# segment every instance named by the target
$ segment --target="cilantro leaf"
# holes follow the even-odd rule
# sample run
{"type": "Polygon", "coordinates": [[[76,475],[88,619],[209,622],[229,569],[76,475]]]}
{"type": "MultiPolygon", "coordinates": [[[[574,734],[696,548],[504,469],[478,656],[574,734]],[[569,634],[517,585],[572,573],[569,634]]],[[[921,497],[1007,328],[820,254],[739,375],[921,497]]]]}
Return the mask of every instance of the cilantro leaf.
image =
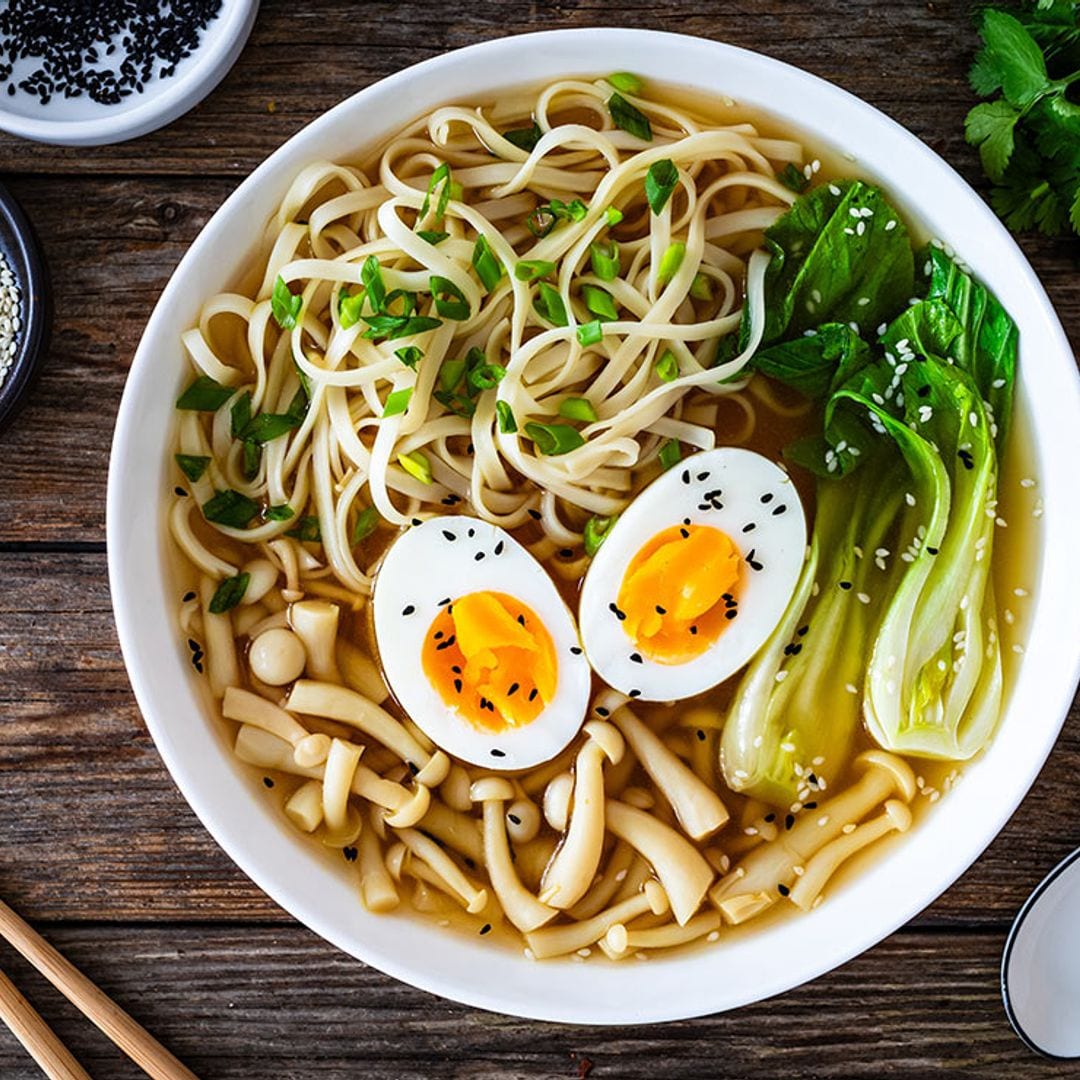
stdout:
{"type": "Polygon", "coordinates": [[[1007,101],[1017,107],[1027,104],[1048,87],[1049,81],[1045,59],[1039,45],[1025,28],[1012,14],[989,8],[983,15],[981,31],[985,46],[980,56],[981,69],[987,73],[992,69],[1007,101]]]}
{"type": "Polygon", "coordinates": [[[992,180],[1000,181],[1014,150],[1014,129],[1020,115],[1019,111],[1003,99],[980,104],[971,109],[965,120],[966,141],[978,147],[984,170],[992,180]]]}

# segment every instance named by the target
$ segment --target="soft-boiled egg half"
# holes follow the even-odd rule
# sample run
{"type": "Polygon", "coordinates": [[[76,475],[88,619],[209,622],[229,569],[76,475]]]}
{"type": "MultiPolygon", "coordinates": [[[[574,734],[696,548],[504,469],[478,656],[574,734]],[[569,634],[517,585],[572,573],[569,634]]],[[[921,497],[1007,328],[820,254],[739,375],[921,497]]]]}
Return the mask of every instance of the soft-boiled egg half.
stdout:
{"type": "Polygon", "coordinates": [[[594,671],[614,689],[643,700],[672,701],[690,697],[718,684],[741,668],[758,650],[779,622],[792,594],[805,557],[806,523],[800,499],[787,473],[759,453],[737,448],[722,448],[693,455],[659,477],[639,495],[609,530],[587,573],[582,590],[579,613],[582,640],[594,671]]]}
{"type": "Polygon", "coordinates": [[[590,695],[591,673],[571,614],[549,576],[530,553],[501,528],[472,517],[454,515],[435,518],[410,528],[390,548],[376,576],[373,597],[375,633],[380,659],[390,688],[406,713],[441,749],[463,760],[498,770],[524,769],[551,759],[568,744],[580,728],[590,695]]]}

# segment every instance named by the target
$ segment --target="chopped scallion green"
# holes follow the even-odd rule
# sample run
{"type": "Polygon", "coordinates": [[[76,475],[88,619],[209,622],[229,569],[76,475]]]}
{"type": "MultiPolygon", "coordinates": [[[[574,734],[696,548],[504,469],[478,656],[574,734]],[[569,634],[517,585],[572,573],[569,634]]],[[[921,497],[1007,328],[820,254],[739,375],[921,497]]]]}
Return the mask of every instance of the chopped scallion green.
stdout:
{"type": "Polygon", "coordinates": [[[596,422],[598,417],[592,404],[587,398],[575,397],[566,397],[559,404],[559,415],[566,419],[588,422],[596,422]]]}
{"type": "Polygon", "coordinates": [[[550,275],[556,271],[556,263],[546,260],[520,260],[515,267],[515,276],[519,281],[530,282],[550,275]]]}
{"type": "Polygon", "coordinates": [[[593,273],[602,280],[611,281],[618,277],[621,271],[621,263],[618,243],[612,239],[605,242],[597,241],[590,245],[590,259],[593,273]]]}
{"type": "Polygon", "coordinates": [[[250,574],[245,571],[222,581],[215,592],[209,604],[210,613],[219,615],[227,612],[238,605],[242,600],[250,581],[250,574]]]}
{"type": "Polygon", "coordinates": [[[608,226],[613,227],[617,225],[623,220],[624,216],[620,210],[614,206],[609,206],[605,212],[605,218],[608,226]]]}
{"type": "Polygon", "coordinates": [[[711,278],[702,272],[698,272],[695,276],[693,280],[689,291],[691,296],[695,299],[703,301],[711,301],[713,298],[713,292],[711,278]]]}
{"type": "Polygon", "coordinates": [[[429,280],[429,288],[434,300],[436,309],[440,315],[446,318],[458,321],[467,320],[471,314],[471,308],[464,294],[458,286],[448,279],[437,275],[432,275],[429,280]]]}
{"type": "Polygon", "coordinates": [[[541,281],[538,286],[538,295],[534,303],[534,308],[541,317],[556,326],[568,326],[568,319],[566,309],[562,296],[558,290],[545,282],[541,281]]]}
{"type": "Polygon", "coordinates": [[[416,371],[417,366],[424,356],[423,352],[418,346],[404,346],[395,350],[394,355],[400,360],[402,364],[411,369],[416,371]]]}
{"type": "Polygon", "coordinates": [[[366,297],[364,292],[350,295],[343,291],[339,295],[339,303],[338,307],[339,321],[342,328],[348,330],[359,322],[366,297]]]}
{"type": "Polygon", "coordinates": [[[603,337],[603,323],[598,319],[592,321],[578,326],[576,333],[578,342],[583,346],[587,346],[598,343],[603,337]]]}
{"type": "Polygon", "coordinates": [[[363,320],[370,328],[364,333],[363,338],[373,341],[391,340],[414,335],[438,328],[442,323],[440,319],[427,316],[375,315],[373,316],[364,316],[363,320]]]}
{"type": "Polygon", "coordinates": [[[282,521],[289,520],[294,517],[295,512],[289,504],[284,503],[270,506],[264,510],[263,517],[269,521],[282,521]]]}
{"type": "Polygon", "coordinates": [[[386,297],[386,289],[382,278],[380,264],[375,256],[368,256],[361,268],[361,280],[364,286],[373,313],[379,313],[385,311],[386,297]]]}
{"type": "Polygon", "coordinates": [[[416,235],[433,246],[436,246],[449,237],[449,233],[441,230],[419,230],[416,235]]]}
{"type": "Polygon", "coordinates": [[[406,472],[423,484],[430,485],[433,481],[433,477],[430,463],[426,455],[420,449],[407,454],[401,454],[397,455],[397,461],[406,472]]]}
{"type": "Polygon", "coordinates": [[[558,456],[569,452],[583,445],[585,441],[581,434],[574,428],[564,424],[547,424],[529,421],[525,426],[525,431],[533,441],[539,451],[546,456],[558,456]]]}
{"type": "Polygon", "coordinates": [[[297,526],[286,532],[286,536],[305,542],[321,543],[321,526],[318,516],[305,516],[300,518],[297,526]]]}
{"type": "Polygon", "coordinates": [[[275,281],[271,297],[271,309],[273,317],[280,327],[284,329],[291,329],[295,327],[302,307],[302,296],[293,294],[289,286],[279,274],[275,281]]]}
{"type": "Polygon", "coordinates": [[[618,311],[613,298],[607,291],[596,286],[588,285],[583,285],[581,291],[582,298],[590,312],[602,320],[613,321],[618,319],[618,311]]]}
{"type": "Polygon", "coordinates": [[[463,359],[446,359],[441,365],[438,377],[441,389],[452,392],[460,383],[467,369],[467,361],[463,359]]]}
{"type": "Polygon", "coordinates": [[[684,258],[686,249],[685,243],[676,242],[669,245],[662,257],[657,272],[657,281],[660,286],[666,285],[673,278],[680,268],[684,258]]]}
{"type": "Polygon", "coordinates": [[[498,422],[500,433],[512,434],[518,431],[517,424],[510,405],[504,401],[500,400],[496,402],[496,411],[498,422]]]}
{"type": "Polygon", "coordinates": [[[242,469],[245,479],[252,481],[257,476],[262,456],[262,449],[260,444],[252,440],[244,440],[242,450],[242,469]]]}
{"type": "Polygon", "coordinates": [[[583,542],[585,554],[590,557],[594,556],[606,538],[618,518],[618,514],[609,517],[593,516],[587,521],[584,530],[583,542]]]}
{"type": "Polygon", "coordinates": [[[534,121],[531,127],[511,130],[503,133],[503,137],[513,145],[529,153],[533,150],[543,134],[538,124],[534,121]]]}
{"type": "Polygon", "coordinates": [[[617,72],[608,75],[606,81],[617,91],[638,96],[643,88],[642,80],[634,74],[626,72],[617,72]]]}
{"type": "Polygon", "coordinates": [[[664,382],[670,382],[674,381],[679,377],[680,369],[678,361],[674,353],[670,350],[665,350],[655,364],[655,370],[658,377],[664,382]]]}
{"type": "Polygon", "coordinates": [[[672,159],[663,159],[652,164],[647,172],[645,182],[645,191],[647,200],[654,215],[659,215],[670,198],[678,181],[678,171],[672,159]]]}
{"type": "Polygon", "coordinates": [[[392,392],[387,396],[382,415],[383,419],[404,413],[407,409],[413,392],[413,388],[407,387],[392,392]]]}
{"type": "Polygon", "coordinates": [[[469,387],[479,392],[492,389],[506,376],[506,368],[498,364],[484,362],[471,367],[468,372],[466,380],[469,387]]]}
{"type": "Polygon", "coordinates": [[[627,132],[644,141],[651,141],[653,136],[650,122],[646,116],[619,93],[615,92],[611,96],[607,103],[610,115],[615,126],[627,132]]]}
{"type": "Polygon", "coordinates": [[[205,473],[210,461],[209,456],[201,456],[181,454],[175,454],[175,461],[188,480],[194,482],[199,480],[205,473]]]}
{"type": "Polygon", "coordinates": [[[374,507],[367,507],[358,514],[353,530],[352,541],[354,545],[359,543],[374,533],[382,519],[379,513],[374,507]]]}
{"type": "Polygon", "coordinates": [[[681,460],[681,447],[678,440],[672,439],[665,442],[660,448],[658,456],[661,466],[665,471],[671,468],[681,460]]]}
{"type": "Polygon", "coordinates": [[[475,243],[472,255],[472,264],[485,287],[489,292],[497,286],[503,275],[504,269],[502,264],[492,251],[485,236],[480,235],[475,243]]]}
{"type": "Polygon", "coordinates": [[[231,436],[238,439],[251,420],[251,413],[252,397],[251,392],[247,391],[235,400],[230,408],[231,424],[231,436]]]}
{"type": "Polygon", "coordinates": [[[435,217],[436,221],[442,221],[450,198],[452,180],[450,166],[443,162],[434,170],[428,185],[427,191],[420,210],[418,221],[423,221],[429,213],[431,202],[431,196],[437,188],[441,188],[436,207],[435,217]]]}
{"type": "Polygon", "coordinates": [[[236,391],[219,383],[210,376],[203,375],[196,378],[177,399],[176,408],[181,410],[214,412],[232,397],[236,391]]]}
{"type": "Polygon", "coordinates": [[[259,503],[232,489],[228,489],[217,493],[202,506],[204,516],[209,522],[239,529],[244,528],[259,511],[259,503]]]}

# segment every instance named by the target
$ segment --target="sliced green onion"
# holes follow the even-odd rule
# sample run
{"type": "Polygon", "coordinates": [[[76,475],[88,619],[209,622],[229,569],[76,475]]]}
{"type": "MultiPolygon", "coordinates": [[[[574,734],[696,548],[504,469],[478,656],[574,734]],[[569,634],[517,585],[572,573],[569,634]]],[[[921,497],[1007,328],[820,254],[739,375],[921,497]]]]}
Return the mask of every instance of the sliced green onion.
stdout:
{"type": "Polygon", "coordinates": [[[627,72],[616,72],[607,76],[606,81],[617,91],[638,96],[643,88],[643,82],[638,76],[627,72]]]}
{"type": "Polygon", "coordinates": [[[590,557],[594,556],[606,538],[614,524],[618,519],[618,515],[613,515],[609,517],[593,516],[586,523],[583,536],[585,554],[590,557]]]}
{"type": "Polygon", "coordinates": [[[243,445],[242,460],[244,477],[248,480],[254,480],[257,475],[262,455],[261,444],[251,440],[244,440],[243,445]]]}
{"type": "Polygon", "coordinates": [[[465,394],[440,390],[436,390],[432,395],[437,401],[453,413],[464,418],[470,418],[475,414],[476,404],[474,400],[465,394]]]}
{"type": "Polygon", "coordinates": [[[543,133],[538,124],[534,121],[530,128],[512,129],[503,133],[503,137],[513,145],[529,153],[533,150],[543,133]]]}
{"type": "Polygon", "coordinates": [[[440,368],[438,377],[441,389],[452,392],[460,383],[467,370],[467,361],[463,359],[444,360],[440,368]]]}
{"type": "Polygon", "coordinates": [[[203,375],[195,379],[185,390],[176,401],[176,408],[181,410],[214,412],[229,400],[235,392],[232,388],[224,386],[209,376],[203,375]]]}
{"type": "Polygon", "coordinates": [[[603,337],[603,326],[601,321],[598,319],[587,323],[579,325],[576,332],[578,342],[583,346],[587,346],[598,343],[603,337]]]}
{"type": "Polygon", "coordinates": [[[435,218],[438,222],[444,217],[450,196],[450,187],[452,182],[451,171],[448,164],[442,163],[434,171],[428,185],[427,191],[420,210],[418,221],[424,220],[429,212],[432,193],[441,185],[442,186],[436,208],[435,218]]]}
{"type": "Polygon", "coordinates": [[[609,206],[605,212],[605,218],[609,227],[613,227],[617,225],[624,219],[624,215],[619,209],[614,206],[609,206]]]}
{"type": "Polygon", "coordinates": [[[678,181],[678,170],[671,159],[663,159],[652,164],[646,174],[645,185],[646,197],[654,215],[659,215],[671,196],[678,181]]]}
{"type": "Polygon", "coordinates": [[[264,512],[263,517],[269,521],[283,521],[291,519],[295,513],[292,507],[286,503],[269,506],[264,512]]]}
{"type": "Polygon", "coordinates": [[[395,350],[394,355],[400,360],[402,364],[411,369],[416,371],[417,366],[424,356],[423,352],[418,346],[404,346],[395,350]]]}
{"type": "Polygon", "coordinates": [[[542,281],[538,285],[539,294],[534,303],[534,308],[541,317],[556,326],[568,326],[568,319],[566,309],[560,292],[556,288],[542,281]]]}
{"type": "Polygon", "coordinates": [[[617,278],[621,271],[621,262],[618,243],[612,239],[605,242],[597,241],[590,245],[590,259],[593,273],[603,281],[611,281],[617,278]]]}
{"type": "Polygon", "coordinates": [[[467,320],[471,314],[471,308],[463,293],[458,286],[448,279],[437,275],[431,275],[429,282],[429,288],[434,300],[436,309],[443,317],[459,321],[467,320]]]}
{"type": "Polygon", "coordinates": [[[417,232],[417,236],[433,246],[436,246],[449,237],[449,233],[441,230],[422,230],[417,232]]]}
{"type": "Polygon", "coordinates": [[[610,293],[603,289],[590,285],[583,285],[581,291],[582,297],[589,311],[603,320],[613,321],[618,319],[618,311],[610,293]]]}
{"type": "Polygon", "coordinates": [[[536,238],[546,237],[560,220],[570,220],[578,223],[587,216],[588,207],[582,200],[575,198],[569,203],[556,199],[535,208],[526,219],[526,225],[536,238]]]}
{"type": "Polygon", "coordinates": [[[437,328],[442,325],[442,320],[427,316],[375,315],[373,316],[364,316],[363,320],[370,328],[364,333],[363,338],[374,341],[385,340],[395,340],[399,338],[411,336],[437,328]]]}
{"type": "Polygon", "coordinates": [[[293,413],[284,414],[260,414],[252,419],[242,430],[241,435],[245,442],[260,445],[273,441],[299,426],[302,422],[304,416],[293,413]]]}
{"type": "Polygon", "coordinates": [[[466,380],[468,386],[478,392],[493,389],[506,376],[506,368],[498,364],[484,362],[469,369],[466,380]]]}
{"type": "Polygon", "coordinates": [[[448,198],[459,201],[463,198],[463,187],[459,182],[451,181],[448,191],[448,198]]]}
{"type": "Polygon", "coordinates": [[[385,285],[382,278],[380,264],[375,256],[369,256],[362,265],[361,272],[361,279],[366,291],[373,313],[379,313],[385,310],[386,293],[385,285]]]}
{"type": "Polygon", "coordinates": [[[291,329],[296,326],[302,306],[302,296],[293,294],[289,286],[280,275],[276,279],[272,292],[271,301],[272,316],[282,329],[291,329]]]}
{"type": "Polygon", "coordinates": [[[519,281],[530,282],[550,275],[556,271],[556,263],[546,260],[520,260],[515,267],[515,276],[519,281]]]}
{"type": "Polygon", "coordinates": [[[382,518],[379,513],[374,507],[368,507],[360,511],[355,523],[351,540],[354,545],[359,543],[375,532],[382,518]]]}
{"type": "Polygon", "coordinates": [[[566,397],[559,404],[559,415],[567,419],[593,423],[599,419],[592,404],[587,398],[575,397],[566,397]]]}
{"type": "Polygon", "coordinates": [[[247,589],[250,579],[250,573],[242,572],[221,582],[214,594],[209,604],[209,611],[213,614],[223,614],[235,607],[240,603],[247,589]]]}
{"type": "Polygon", "coordinates": [[[525,431],[533,441],[541,453],[547,456],[556,456],[564,454],[584,445],[585,440],[575,428],[561,424],[546,424],[535,422],[528,422],[525,426],[525,431]]]}
{"type": "Polygon", "coordinates": [[[427,457],[422,451],[417,450],[407,454],[401,454],[397,455],[397,461],[405,471],[423,484],[430,485],[433,480],[430,462],[427,457]]]}
{"type": "Polygon", "coordinates": [[[251,410],[252,400],[252,392],[248,391],[236,399],[230,408],[231,424],[231,435],[234,439],[242,437],[243,432],[250,422],[252,414],[251,410]]]}
{"type": "Polygon", "coordinates": [[[384,297],[381,313],[386,314],[394,314],[409,317],[414,314],[418,305],[416,292],[402,289],[395,289],[384,297]],[[401,300],[401,308],[396,312],[392,310],[394,303],[401,300]]]}
{"type": "Polygon", "coordinates": [[[653,136],[650,122],[646,116],[617,92],[610,96],[607,104],[613,123],[619,128],[644,141],[651,141],[653,136]]]}
{"type": "Polygon", "coordinates": [[[702,272],[698,272],[693,279],[690,289],[690,295],[695,299],[703,301],[709,301],[713,299],[713,295],[712,282],[710,277],[702,272]]]}
{"type": "Polygon", "coordinates": [[[671,468],[681,460],[681,447],[678,440],[672,439],[665,442],[661,447],[658,455],[661,466],[665,471],[671,468]]]}
{"type": "Polygon", "coordinates": [[[802,170],[789,162],[776,178],[785,186],[796,193],[802,193],[811,183],[802,170]]]}
{"type": "Polygon", "coordinates": [[[679,270],[685,255],[686,247],[685,243],[676,242],[669,245],[662,257],[657,272],[657,281],[660,286],[667,284],[679,270]]]}
{"type": "Polygon", "coordinates": [[[175,454],[174,457],[177,464],[186,477],[193,482],[198,481],[205,473],[210,461],[209,456],[200,456],[180,454],[175,454]]]}
{"type": "Polygon", "coordinates": [[[486,237],[480,234],[475,243],[472,255],[472,264],[485,287],[489,292],[497,286],[503,275],[504,269],[502,264],[492,251],[486,237]]]}
{"type": "Polygon", "coordinates": [[[260,508],[258,503],[237,491],[230,489],[218,492],[202,506],[203,515],[209,522],[239,529],[245,527],[252,518],[258,513],[260,508]]]}
{"type": "Polygon", "coordinates": [[[496,411],[498,422],[500,432],[508,434],[515,433],[518,429],[517,424],[510,405],[504,401],[500,400],[496,402],[496,411]]]}
{"type": "Polygon", "coordinates": [[[342,329],[349,329],[360,321],[361,313],[366,297],[363,291],[352,296],[342,291],[339,295],[339,304],[338,308],[339,320],[342,329]]]}
{"type": "Polygon", "coordinates": [[[580,198],[576,198],[567,204],[563,204],[558,200],[552,200],[552,206],[557,208],[556,212],[561,216],[565,216],[575,222],[580,222],[588,215],[588,207],[580,198]]]}
{"type": "Polygon", "coordinates": [[[391,392],[387,397],[382,415],[385,418],[404,413],[408,407],[414,388],[407,387],[400,390],[391,392]]]}
{"type": "Polygon", "coordinates": [[[659,359],[655,362],[655,370],[658,377],[665,382],[670,382],[674,381],[679,377],[680,369],[678,361],[674,353],[670,350],[665,350],[659,359]]]}
{"type": "Polygon", "coordinates": [[[317,516],[305,516],[300,518],[296,527],[287,531],[284,535],[294,538],[303,542],[320,543],[322,539],[320,522],[317,516]]]}

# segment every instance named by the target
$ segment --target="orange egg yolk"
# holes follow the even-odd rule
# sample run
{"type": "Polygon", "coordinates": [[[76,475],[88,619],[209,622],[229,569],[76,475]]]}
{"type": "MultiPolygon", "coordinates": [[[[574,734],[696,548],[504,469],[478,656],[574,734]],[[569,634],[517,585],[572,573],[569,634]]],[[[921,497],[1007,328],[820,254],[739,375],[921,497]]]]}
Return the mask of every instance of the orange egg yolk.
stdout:
{"type": "Polygon", "coordinates": [[[530,724],[554,697],[557,684],[557,663],[553,642],[545,626],[529,607],[513,597],[499,592],[479,591],[458,598],[441,610],[428,629],[422,652],[423,672],[446,704],[479,729],[494,732],[530,724]]]}
{"type": "Polygon", "coordinates": [[[652,537],[636,554],[626,569],[617,599],[617,611],[623,628],[643,656],[661,664],[681,664],[704,653],[738,614],[738,595],[742,563],[738,548],[727,534],[710,526],[686,525],[669,527],[652,537]]]}

